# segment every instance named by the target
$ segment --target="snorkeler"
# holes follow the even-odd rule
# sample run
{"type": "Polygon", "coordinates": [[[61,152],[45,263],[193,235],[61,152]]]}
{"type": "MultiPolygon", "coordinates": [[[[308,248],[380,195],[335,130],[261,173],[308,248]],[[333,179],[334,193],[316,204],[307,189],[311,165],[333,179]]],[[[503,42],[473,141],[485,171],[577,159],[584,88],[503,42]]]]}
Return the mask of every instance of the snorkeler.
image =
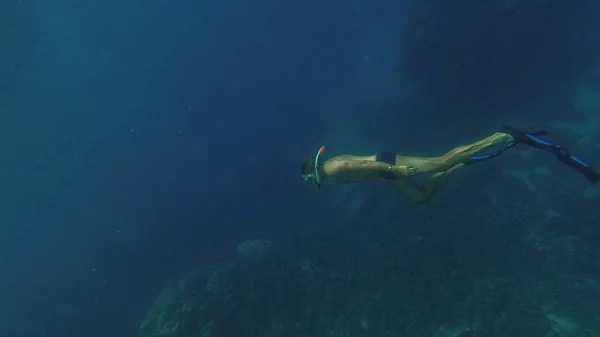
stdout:
{"type": "Polygon", "coordinates": [[[344,183],[358,182],[378,177],[388,180],[411,200],[418,204],[427,204],[444,185],[450,175],[465,166],[484,161],[500,155],[505,151],[519,144],[525,144],[554,154],[558,160],[566,164],[585,176],[592,183],[600,182],[600,174],[584,161],[570,154],[566,148],[552,143],[539,137],[548,134],[542,130],[532,133],[526,133],[505,124],[499,131],[488,137],[471,144],[457,147],[439,157],[414,157],[402,156],[392,152],[382,151],[370,156],[343,155],[333,157],[324,162],[322,157],[326,146],[321,147],[314,158],[304,161],[302,168],[302,176],[306,182],[314,182],[319,190],[324,179],[331,178],[336,181],[344,183]],[[433,174],[421,187],[409,177],[413,175],[431,173],[433,174]],[[483,149],[501,145],[505,145],[494,153],[483,155],[478,155],[483,149]]]}

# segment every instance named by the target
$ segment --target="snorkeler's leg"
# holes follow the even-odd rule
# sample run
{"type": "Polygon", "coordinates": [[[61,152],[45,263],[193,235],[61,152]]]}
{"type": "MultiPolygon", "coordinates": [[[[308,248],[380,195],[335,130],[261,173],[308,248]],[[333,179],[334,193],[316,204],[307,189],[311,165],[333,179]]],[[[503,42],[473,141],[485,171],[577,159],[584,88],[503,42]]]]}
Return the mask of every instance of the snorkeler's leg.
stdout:
{"type": "Polygon", "coordinates": [[[442,172],[450,169],[459,164],[466,162],[480,152],[488,148],[504,144],[511,144],[514,138],[509,134],[501,132],[497,132],[490,136],[470,144],[457,147],[443,155],[438,157],[410,157],[398,155],[396,159],[396,165],[401,165],[412,166],[416,168],[416,173],[419,174],[435,172],[442,172]]]}
{"type": "Polygon", "coordinates": [[[428,200],[431,200],[445,185],[451,175],[466,165],[462,163],[459,163],[447,170],[433,174],[422,186],[422,190],[426,193],[428,200]]]}
{"type": "Polygon", "coordinates": [[[386,180],[391,183],[413,202],[417,204],[425,204],[429,201],[427,197],[427,194],[423,191],[421,187],[416,184],[411,178],[407,177],[398,177],[397,179],[391,180],[386,180]]]}
{"type": "Polygon", "coordinates": [[[445,171],[433,174],[422,186],[418,186],[413,180],[408,177],[400,177],[394,180],[388,180],[412,201],[417,204],[428,204],[433,198],[443,187],[450,176],[461,168],[465,166],[464,164],[460,163],[445,171]]]}

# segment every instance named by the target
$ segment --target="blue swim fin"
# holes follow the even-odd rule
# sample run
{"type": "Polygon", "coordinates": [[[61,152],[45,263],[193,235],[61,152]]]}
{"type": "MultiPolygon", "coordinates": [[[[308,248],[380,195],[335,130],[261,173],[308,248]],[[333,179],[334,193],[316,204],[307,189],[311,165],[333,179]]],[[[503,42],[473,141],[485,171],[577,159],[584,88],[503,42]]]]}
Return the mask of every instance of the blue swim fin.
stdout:
{"type": "Polygon", "coordinates": [[[570,154],[566,148],[552,143],[539,137],[548,134],[544,129],[533,133],[526,133],[507,125],[501,127],[500,132],[506,133],[512,135],[516,143],[521,143],[529,145],[539,149],[551,152],[556,156],[558,160],[573,168],[586,177],[591,182],[595,184],[600,181],[600,174],[593,169],[588,163],[577,157],[570,154]]]}
{"type": "Polygon", "coordinates": [[[570,154],[567,149],[557,147],[552,151],[555,155],[559,161],[564,163],[573,168],[586,177],[590,182],[595,184],[600,181],[600,173],[596,172],[588,163],[577,157],[570,154]]]}

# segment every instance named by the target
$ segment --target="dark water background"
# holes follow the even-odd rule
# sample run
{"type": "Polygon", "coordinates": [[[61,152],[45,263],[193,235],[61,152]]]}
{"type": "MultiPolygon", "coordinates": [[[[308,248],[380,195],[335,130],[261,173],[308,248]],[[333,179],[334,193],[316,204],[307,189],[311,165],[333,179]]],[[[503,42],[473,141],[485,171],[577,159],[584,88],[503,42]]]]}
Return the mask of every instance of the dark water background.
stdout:
{"type": "MultiPolygon", "coordinates": [[[[241,240],[257,237],[277,241],[311,228],[339,227],[370,200],[397,198],[400,210],[409,220],[417,210],[391,189],[366,186],[355,203],[346,202],[332,184],[318,195],[300,181],[300,162],[326,143],[331,154],[374,152],[384,147],[415,154],[438,154],[453,145],[487,135],[506,122],[527,128],[586,119],[585,112],[571,112],[569,100],[600,56],[599,2],[581,1],[455,1],[196,1],[120,0],[98,1],[8,1],[0,4],[0,184],[0,324],[4,337],[45,336],[133,336],[157,293],[170,276],[203,262],[227,258],[241,240]]],[[[433,215],[458,206],[448,193],[429,208],[433,215]]],[[[455,187],[476,189],[494,175],[470,182],[459,176],[455,187]]],[[[572,173],[567,184],[584,187],[587,183],[572,173]]],[[[572,135],[558,132],[557,138],[577,144],[572,135]]],[[[574,145],[580,153],[591,155],[584,145],[574,145]]],[[[599,84],[591,80],[583,83],[589,88],[599,84]]]]}

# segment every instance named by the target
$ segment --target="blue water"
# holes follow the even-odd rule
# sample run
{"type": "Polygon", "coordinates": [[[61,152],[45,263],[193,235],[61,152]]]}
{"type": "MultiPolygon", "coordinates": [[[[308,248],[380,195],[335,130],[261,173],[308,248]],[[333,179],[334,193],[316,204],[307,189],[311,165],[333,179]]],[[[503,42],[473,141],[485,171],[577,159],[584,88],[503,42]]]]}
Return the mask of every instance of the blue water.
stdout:
{"type": "MultiPolygon", "coordinates": [[[[170,277],[201,264],[230,258],[239,242],[254,238],[282,242],[303,231],[320,230],[377,230],[349,223],[349,219],[377,219],[377,214],[400,212],[405,222],[427,222],[429,227],[448,221],[441,213],[464,214],[449,227],[479,228],[465,219],[490,213],[477,203],[489,190],[506,199],[532,191],[520,180],[501,175],[502,164],[470,170],[474,178],[461,174],[429,209],[415,206],[382,184],[349,187],[327,184],[319,195],[300,179],[300,164],[325,143],[330,155],[345,153],[373,153],[385,147],[413,155],[437,155],[455,145],[489,135],[505,122],[531,128],[586,122],[591,109],[574,110],[570,99],[580,92],[600,92],[600,79],[590,71],[600,58],[600,9],[595,2],[535,1],[492,1],[482,6],[479,1],[344,1],[196,1],[130,0],[86,1],[22,0],[0,4],[0,184],[0,322],[3,337],[134,336],[158,293],[170,277]]],[[[556,126],[554,135],[593,165],[598,165],[596,127],[581,130],[556,126]]],[[[565,189],[580,199],[588,185],[584,179],[541,153],[530,158],[552,164],[549,175],[565,177],[549,188],[535,176],[532,181],[541,191],[565,189]]],[[[514,170],[532,170],[532,164],[515,155],[506,160],[514,170]]],[[[539,198],[522,199],[542,217],[548,215],[539,198]]],[[[556,209],[564,223],[576,221],[567,209],[556,209]]],[[[521,228],[514,233],[514,241],[527,234],[521,228]]],[[[492,240],[492,231],[479,233],[487,240],[492,240]]]]}

